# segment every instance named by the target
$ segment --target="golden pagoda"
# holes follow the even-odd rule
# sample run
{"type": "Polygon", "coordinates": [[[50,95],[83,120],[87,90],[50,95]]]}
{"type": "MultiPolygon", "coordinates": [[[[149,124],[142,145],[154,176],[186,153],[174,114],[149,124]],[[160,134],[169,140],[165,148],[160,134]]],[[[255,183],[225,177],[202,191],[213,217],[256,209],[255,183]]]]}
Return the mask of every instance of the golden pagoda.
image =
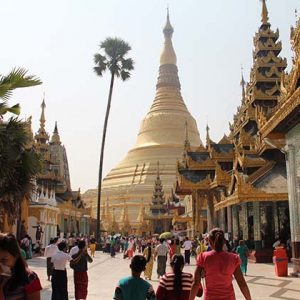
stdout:
{"type": "MultiPolygon", "coordinates": [[[[115,205],[122,204],[125,196],[127,203],[130,222],[136,221],[141,203],[141,199],[144,199],[146,205],[151,202],[153,187],[156,177],[156,164],[159,159],[160,163],[160,175],[164,185],[167,197],[170,192],[176,178],[176,166],[177,160],[181,157],[183,149],[183,142],[185,138],[185,124],[187,121],[191,147],[197,148],[202,144],[200,138],[195,119],[191,115],[186,106],[181,95],[181,87],[178,75],[177,60],[175,52],[172,43],[173,28],[170,23],[169,14],[168,12],[166,24],[163,30],[164,38],[164,44],[160,59],[159,73],[156,88],[156,94],[150,110],[142,122],[135,146],[131,149],[123,160],[107,174],[103,181],[102,188],[102,200],[108,197],[111,205],[115,205]]],[[[94,214],[96,210],[96,190],[89,190],[86,194],[88,199],[94,198],[94,214]]],[[[120,215],[122,207],[118,206],[116,209],[116,215],[120,215]]]]}

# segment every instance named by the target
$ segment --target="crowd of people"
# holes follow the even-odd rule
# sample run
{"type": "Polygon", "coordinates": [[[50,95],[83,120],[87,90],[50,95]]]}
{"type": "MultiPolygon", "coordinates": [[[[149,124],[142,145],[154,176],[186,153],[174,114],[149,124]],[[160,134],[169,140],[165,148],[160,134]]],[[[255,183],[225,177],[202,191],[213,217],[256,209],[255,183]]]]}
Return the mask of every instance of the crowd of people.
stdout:
{"type": "MultiPolygon", "coordinates": [[[[131,275],[120,280],[114,292],[113,299],[118,300],[141,300],[148,299],[167,300],[171,299],[178,300],[191,300],[204,294],[204,299],[224,299],[231,300],[235,299],[232,278],[235,278],[245,298],[250,300],[251,296],[244,277],[247,271],[248,248],[242,240],[232,253],[232,246],[226,241],[224,233],[221,229],[215,228],[207,235],[199,239],[191,240],[187,237],[183,240],[178,238],[162,239],[155,237],[148,238],[122,237],[118,235],[107,237],[104,242],[103,251],[108,253],[113,257],[119,252],[123,253],[123,258],[131,260],[130,266],[131,275]],[[183,271],[185,265],[189,265],[191,254],[196,256],[197,266],[193,275],[183,271]],[[156,272],[159,279],[159,286],[155,292],[151,284],[154,262],[158,262],[156,272]],[[168,260],[171,268],[171,272],[166,272],[168,260]],[[140,278],[144,272],[144,279],[140,278]]],[[[87,299],[88,289],[88,263],[92,262],[95,254],[96,242],[94,237],[86,238],[76,238],[71,235],[68,239],[56,238],[51,239],[49,244],[43,252],[46,259],[47,275],[52,287],[52,300],[68,300],[67,263],[73,270],[75,294],[75,299],[87,299]]],[[[12,234],[0,234],[0,299],[19,299],[40,300],[41,284],[38,275],[28,268],[21,245],[12,234]]]]}
{"type": "MultiPolygon", "coordinates": [[[[235,300],[235,295],[232,280],[234,276],[240,289],[246,300],[251,300],[251,295],[243,274],[245,271],[243,261],[240,257],[244,256],[246,249],[242,240],[234,253],[232,252],[231,245],[226,241],[223,230],[215,228],[206,236],[202,239],[192,241],[187,238],[183,241],[171,239],[167,241],[164,239],[151,239],[146,243],[143,251],[131,258],[131,252],[128,256],[131,260],[130,268],[132,275],[121,279],[116,287],[113,299],[118,300],[144,300],[148,299],[153,300],[193,300],[196,296],[201,297],[204,293],[204,299],[209,300],[235,300]],[[152,275],[153,263],[157,259],[157,275],[160,280],[156,293],[151,284],[146,280],[151,280],[152,275]],[[197,257],[197,264],[194,275],[183,271],[185,265],[190,264],[190,257],[193,252],[197,257]],[[171,268],[171,272],[166,272],[167,259],[169,258],[171,268]],[[143,271],[145,280],[141,278],[143,271]],[[180,253],[184,249],[184,256],[180,253]]],[[[133,238],[128,240],[128,244],[139,245],[139,240],[133,238]]],[[[129,251],[129,247],[122,249],[125,253],[129,251]]]]}

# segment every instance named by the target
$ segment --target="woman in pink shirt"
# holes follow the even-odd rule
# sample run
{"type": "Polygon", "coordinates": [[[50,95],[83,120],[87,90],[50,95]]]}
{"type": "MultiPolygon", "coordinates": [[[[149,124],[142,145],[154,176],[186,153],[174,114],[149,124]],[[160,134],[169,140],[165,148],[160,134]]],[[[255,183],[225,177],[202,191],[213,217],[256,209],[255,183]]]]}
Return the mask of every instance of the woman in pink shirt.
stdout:
{"type": "Polygon", "coordinates": [[[193,287],[190,296],[190,300],[194,300],[198,290],[201,280],[201,274],[205,273],[205,279],[204,300],[236,300],[232,283],[234,274],[234,276],[246,300],[251,300],[251,296],[246,282],[241,271],[240,265],[241,263],[240,258],[236,254],[225,251],[222,250],[225,241],[223,229],[215,228],[209,232],[209,242],[213,250],[212,251],[200,253],[197,259],[197,267],[195,271],[193,287]]]}

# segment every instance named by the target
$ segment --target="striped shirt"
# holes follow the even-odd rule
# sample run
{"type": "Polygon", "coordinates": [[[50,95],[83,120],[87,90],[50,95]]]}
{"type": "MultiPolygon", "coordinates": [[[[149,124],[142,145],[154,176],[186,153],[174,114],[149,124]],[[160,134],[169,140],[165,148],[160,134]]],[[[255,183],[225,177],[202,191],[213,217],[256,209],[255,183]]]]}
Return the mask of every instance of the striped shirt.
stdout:
{"type": "Polygon", "coordinates": [[[175,277],[174,273],[168,273],[162,276],[157,290],[157,300],[167,299],[178,300],[189,300],[189,297],[190,293],[193,283],[193,278],[192,274],[183,272],[181,277],[182,283],[182,290],[180,294],[176,293],[174,290],[174,277],[175,277]]]}

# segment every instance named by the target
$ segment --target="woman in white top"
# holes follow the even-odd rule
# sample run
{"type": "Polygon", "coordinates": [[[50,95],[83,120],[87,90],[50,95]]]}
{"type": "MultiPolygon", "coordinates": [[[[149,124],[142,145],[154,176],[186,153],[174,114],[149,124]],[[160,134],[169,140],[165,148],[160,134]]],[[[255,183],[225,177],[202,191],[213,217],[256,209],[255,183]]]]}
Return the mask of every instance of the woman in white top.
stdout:
{"type": "Polygon", "coordinates": [[[67,245],[65,241],[63,241],[58,244],[58,250],[59,250],[51,259],[52,264],[53,262],[52,285],[52,300],[68,300],[67,277],[66,266],[67,262],[71,260],[72,259],[70,255],[66,253],[67,247],[67,245]]]}

